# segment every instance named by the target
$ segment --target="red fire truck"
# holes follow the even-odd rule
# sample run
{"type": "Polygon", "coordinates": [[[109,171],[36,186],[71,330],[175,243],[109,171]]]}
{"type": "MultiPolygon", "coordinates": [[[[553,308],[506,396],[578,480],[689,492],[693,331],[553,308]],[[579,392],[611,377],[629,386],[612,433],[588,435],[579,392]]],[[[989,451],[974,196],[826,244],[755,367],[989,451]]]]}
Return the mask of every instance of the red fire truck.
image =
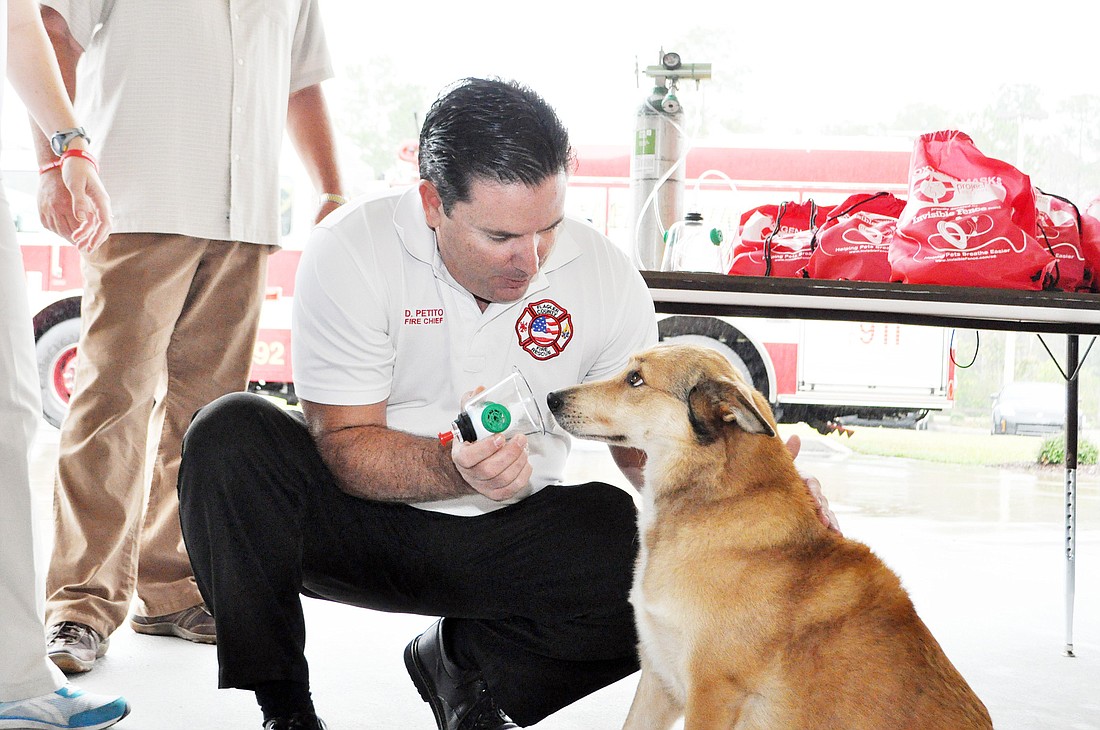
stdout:
{"type": "MultiPolygon", "coordinates": [[[[881,323],[811,322],[795,320],[671,316],[660,321],[662,339],[697,342],[721,350],[766,394],[781,422],[805,421],[824,431],[836,424],[858,420],[920,427],[929,411],[950,409],[955,395],[950,333],[944,329],[881,323]]],[[[717,224],[735,220],[740,211],[762,203],[813,198],[821,205],[833,205],[852,193],[883,190],[904,194],[909,150],[874,148],[854,143],[802,146],[762,144],[758,142],[691,149],[686,158],[686,205],[717,224]]],[[[78,251],[40,228],[36,216],[21,210],[16,192],[16,208],[33,317],[45,419],[58,426],[68,405],[79,327],[81,282],[78,251]]],[[[291,225],[285,229],[284,248],[270,259],[267,292],[252,369],[252,389],[278,395],[295,403],[289,325],[295,273],[309,226],[291,225]]],[[[627,251],[631,233],[629,150],[625,147],[579,147],[578,167],[570,182],[569,213],[588,219],[627,251]]],[[[308,195],[297,213],[309,210],[308,195]]],[[[303,218],[288,211],[287,221],[303,218]]]]}

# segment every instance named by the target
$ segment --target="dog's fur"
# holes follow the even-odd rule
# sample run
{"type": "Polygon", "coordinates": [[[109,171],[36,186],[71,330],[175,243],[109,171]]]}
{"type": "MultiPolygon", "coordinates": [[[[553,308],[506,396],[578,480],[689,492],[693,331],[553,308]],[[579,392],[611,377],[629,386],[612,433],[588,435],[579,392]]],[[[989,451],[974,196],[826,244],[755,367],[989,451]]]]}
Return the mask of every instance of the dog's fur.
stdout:
{"type": "Polygon", "coordinates": [[[807,730],[924,728],[946,730],[993,727],[988,711],[949,660],[917,614],[898,578],[867,547],[826,528],[784,442],[776,435],[774,419],[766,400],[717,352],[697,346],[659,346],[636,356],[622,375],[554,392],[547,399],[560,425],[576,437],[645,450],[647,457],[640,524],[641,545],[631,597],[636,613],[642,674],[624,729],[667,729],[683,714],[686,730],[745,728],[807,730]]]}

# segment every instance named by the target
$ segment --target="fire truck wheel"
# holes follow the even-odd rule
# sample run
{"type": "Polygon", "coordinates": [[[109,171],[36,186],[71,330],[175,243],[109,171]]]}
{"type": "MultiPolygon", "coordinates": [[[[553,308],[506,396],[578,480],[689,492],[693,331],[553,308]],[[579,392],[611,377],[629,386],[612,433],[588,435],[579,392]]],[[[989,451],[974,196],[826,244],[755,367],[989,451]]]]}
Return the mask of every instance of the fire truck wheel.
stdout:
{"type": "Polygon", "coordinates": [[[43,411],[44,418],[53,426],[59,428],[68,408],[69,399],[72,393],[76,354],[81,324],[79,318],[71,318],[58,323],[43,333],[36,342],[36,350],[43,411]]]}
{"type": "MultiPolygon", "coordinates": [[[[768,397],[770,392],[770,384],[765,364],[756,348],[732,325],[712,317],[676,315],[658,321],[660,342],[701,345],[722,353],[749,381],[754,387],[768,397]]],[[[773,403],[773,409],[778,407],[773,403]]]]}

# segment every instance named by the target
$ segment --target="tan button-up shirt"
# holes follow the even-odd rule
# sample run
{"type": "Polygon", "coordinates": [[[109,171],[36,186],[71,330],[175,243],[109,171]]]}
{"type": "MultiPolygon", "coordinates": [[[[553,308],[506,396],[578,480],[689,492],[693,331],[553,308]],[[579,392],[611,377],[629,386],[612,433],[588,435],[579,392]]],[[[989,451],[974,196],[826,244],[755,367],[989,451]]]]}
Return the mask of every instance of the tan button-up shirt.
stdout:
{"type": "Polygon", "coordinates": [[[203,238],[271,244],[278,242],[279,164],[290,93],[330,78],[332,69],[316,0],[42,0],[65,18],[73,38],[86,50],[78,67],[75,107],[92,140],[92,149],[99,159],[102,178],[111,197],[115,232],[175,233],[203,238]]]}

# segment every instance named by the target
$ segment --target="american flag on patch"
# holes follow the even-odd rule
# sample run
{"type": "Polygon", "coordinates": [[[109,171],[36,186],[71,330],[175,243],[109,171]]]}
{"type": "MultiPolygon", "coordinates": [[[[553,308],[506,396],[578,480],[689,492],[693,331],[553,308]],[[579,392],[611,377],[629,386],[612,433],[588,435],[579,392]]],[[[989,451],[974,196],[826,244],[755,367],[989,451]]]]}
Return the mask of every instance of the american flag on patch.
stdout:
{"type": "Polygon", "coordinates": [[[535,318],[531,325],[531,333],[535,340],[541,342],[550,342],[556,339],[560,333],[561,329],[557,320],[543,315],[535,318]]]}

